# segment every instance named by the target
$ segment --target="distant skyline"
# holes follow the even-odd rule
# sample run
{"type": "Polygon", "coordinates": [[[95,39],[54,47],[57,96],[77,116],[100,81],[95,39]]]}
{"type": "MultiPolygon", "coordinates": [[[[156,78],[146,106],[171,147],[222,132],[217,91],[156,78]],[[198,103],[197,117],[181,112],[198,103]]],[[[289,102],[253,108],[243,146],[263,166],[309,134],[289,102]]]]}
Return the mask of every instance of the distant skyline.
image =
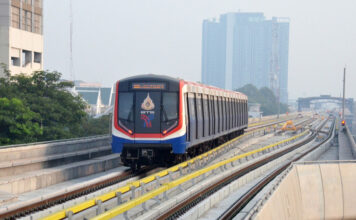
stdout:
{"type": "MultiPolygon", "coordinates": [[[[356,98],[356,87],[352,85],[356,78],[356,21],[354,11],[356,7],[356,1],[352,0],[333,1],[329,0],[316,0],[312,1],[302,0],[272,0],[268,1],[258,0],[192,0],[153,0],[147,1],[133,0],[129,1],[117,0],[77,0],[73,3],[74,19],[74,35],[73,42],[74,68],[76,79],[84,80],[88,82],[99,82],[109,87],[116,80],[136,74],[152,73],[176,76],[187,80],[200,81],[201,63],[202,24],[204,19],[213,18],[228,12],[263,12],[268,20],[273,16],[290,18],[289,79],[289,97],[293,99],[299,97],[327,94],[339,97],[342,92],[342,76],[343,68],[347,63],[347,97],[356,98]]],[[[69,79],[69,0],[63,0],[59,5],[57,1],[44,0],[44,69],[55,70],[63,73],[64,78],[69,79]]]]}
{"type": "Polygon", "coordinates": [[[268,87],[273,91],[275,95],[280,97],[279,100],[284,103],[288,103],[288,87],[287,83],[288,79],[289,29],[289,19],[273,17],[271,20],[265,19],[264,13],[252,13],[239,12],[235,13],[222,14],[218,19],[210,19],[204,20],[203,27],[202,52],[202,83],[212,85],[222,88],[236,90],[248,84],[252,84],[258,88],[268,87]]]}

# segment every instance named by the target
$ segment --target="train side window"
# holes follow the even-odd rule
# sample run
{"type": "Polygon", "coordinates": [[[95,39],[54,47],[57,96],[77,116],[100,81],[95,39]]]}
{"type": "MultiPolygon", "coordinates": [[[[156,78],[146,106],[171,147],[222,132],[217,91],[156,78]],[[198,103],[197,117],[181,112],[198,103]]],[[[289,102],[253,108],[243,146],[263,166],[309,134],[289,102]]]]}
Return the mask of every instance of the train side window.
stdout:
{"type": "Polygon", "coordinates": [[[220,96],[218,98],[218,103],[219,119],[219,126],[218,128],[219,134],[222,130],[222,122],[223,124],[222,117],[222,100],[220,96]]]}
{"type": "Polygon", "coordinates": [[[241,121],[240,122],[242,126],[245,122],[244,121],[244,116],[243,118],[244,113],[245,109],[244,111],[244,105],[242,100],[240,103],[240,108],[241,112],[240,115],[240,119],[241,121]]]}
{"type": "Polygon", "coordinates": [[[215,118],[214,127],[214,134],[217,134],[219,131],[219,117],[218,102],[218,97],[216,96],[214,96],[214,120],[215,118]]]}
{"type": "Polygon", "coordinates": [[[204,119],[203,121],[204,123],[203,136],[206,137],[209,135],[209,112],[208,99],[207,95],[203,94],[205,95],[202,95],[203,112],[204,119]]]}
{"type": "Polygon", "coordinates": [[[230,122],[229,121],[231,113],[230,111],[229,104],[229,98],[225,98],[225,103],[227,115],[226,113],[226,130],[229,130],[230,126],[229,128],[229,124],[230,122]]]}
{"type": "Polygon", "coordinates": [[[236,116],[236,120],[235,118],[236,122],[236,127],[240,126],[238,124],[238,115],[239,117],[238,110],[238,99],[236,99],[235,102],[236,116]]]}
{"type": "Polygon", "coordinates": [[[196,104],[197,126],[197,139],[201,138],[203,134],[203,129],[204,125],[203,120],[202,103],[201,94],[196,93],[195,95],[196,99],[196,104]]]}
{"type": "Polygon", "coordinates": [[[230,123],[231,119],[230,121],[231,115],[230,100],[230,98],[226,98],[226,108],[228,109],[227,113],[228,111],[228,115],[225,117],[227,117],[226,122],[226,130],[229,130],[230,128],[230,123]]]}
{"type": "Polygon", "coordinates": [[[229,130],[230,128],[230,124],[231,110],[229,104],[229,98],[226,98],[226,113],[227,111],[226,120],[226,130],[229,130]]]}
{"type": "Polygon", "coordinates": [[[245,119],[245,124],[249,123],[248,122],[248,103],[246,99],[245,104],[245,112],[246,110],[245,119]]]}
{"type": "Polygon", "coordinates": [[[233,122],[232,124],[233,120],[233,113],[232,102],[232,98],[229,98],[229,103],[228,101],[230,111],[229,124],[229,128],[232,129],[233,127],[233,122]]]}
{"type": "Polygon", "coordinates": [[[232,117],[232,127],[235,128],[236,127],[235,122],[236,115],[235,117],[236,113],[235,108],[235,100],[233,97],[231,102],[232,110],[233,113],[232,114],[233,119],[232,117]]]}
{"type": "Polygon", "coordinates": [[[190,134],[189,130],[190,132],[189,125],[190,127],[189,118],[189,109],[188,105],[189,101],[188,99],[188,95],[186,92],[184,95],[184,103],[186,112],[185,116],[186,128],[186,140],[189,141],[190,141],[190,134]]]}
{"type": "Polygon", "coordinates": [[[245,120],[246,109],[245,106],[245,101],[243,101],[243,107],[242,105],[243,109],[243,114],[242,115],[243,119],[242,120],[244,125],[246,123],[245,120]]]}
{"type": "Polygon", "coordinates": [[[222,131],[225,131],[226,129],[226,117],[227,115],[225,101],[225,97],[222,97],[222,116],[223,120],[222,120],[223,122],[222,127],[222,131]]]}
{"type": "Polygon", "coordinates": [[[237,127],[237,119],[236,121],[237,115],[236,100],[235,98],[233,101],[234,115],[234,127],[237,127]]]}
{"type": "Polygon", "coordinates": [[[189,136],[191,141],[195,139],[196,135],[196,130],[197,124],[196,117],[195,102],[195,98],[193,93],[188,93],[188,100],[189,118],[189,136]]]}
{"type": "Polygon", "coordinates": [[[240,121],[242,120],[241,115],[241,102],[239,99],[237,104],[238,108],[238,126],[241,126],[242,122],[240,121]]]}
{"type": "Polygon", "coordinates": [[[208,134],[213,135],[214,133],[214,125],[215,121],[214,116],[214,101],[213,96],[210,95],[209,98],[209,106],[210,122],[210,133],[208,134]]]}
{"type": "Polygon", "coordinates": [[[209,112],[209,135],[210,135],[214,134],[212,132],[213,123],[212,116],[213,109],[212,108],[212,98],[209,94],[208,96],[208,100],[209,112]]]}
{"type": "Polygon", "coordinates": [[[246,124],[245,118],[246,112],[246,104],[244,100],[243,102],[243,116],[242,114],[243,120],[242,119],[244,125],[245,124],[246,124]]]}
{"type": "Polygon", "coordinates": [[[229,116],[228,102],[228,98],[225,98],[225,106],[224,104],[225,108],[225,112],[224,110],[225,114],[225,130],[228,130],[228,126],[229,122],[228,124],[229,116]]]}
{"type": "Polygon", "coordinates": [[[223,130],[223,102],[222,97],[219,97],[219,121],[220,119],[219,126],[219,132],[222,132],[223,130]]]}
{"type": "Polygon", "coordinates": [[[229,122],[230,110],[228,104],[228,98],[225,98],[225,113],[226,111],[225,118],[226,122],[225,126],[225,130],[228,130],[229,128],[229,122]]]}

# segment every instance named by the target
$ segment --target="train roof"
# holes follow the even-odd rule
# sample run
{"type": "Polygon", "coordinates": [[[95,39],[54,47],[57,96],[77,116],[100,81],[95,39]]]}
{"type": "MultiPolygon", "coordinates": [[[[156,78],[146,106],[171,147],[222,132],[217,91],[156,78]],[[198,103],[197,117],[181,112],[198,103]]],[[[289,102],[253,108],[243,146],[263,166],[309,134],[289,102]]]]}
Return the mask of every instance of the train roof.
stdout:
{"type": "Polygon", "coordinates": [[[121,82],[130,81],[163,81],[175,83],[180,83],[178,82],[182,79],[172,77],[170,76],[165,75],[147,74],[141,74],[143,75],[138,75],[130,77],[125,78],[121,80],[120,79],[120,84],[121,82]]]}
{"type": "Polygon", "coordinates": [[[235,96],[236,95],[241,99],[247,100],[247,96],[244,94],[240,92],[229,90],[222,89],[214,86],[202,84],[203,83],[198,83],[184,80],[179,78],[175,78],[170,76],[165,75],[149,74],[141,74],[143,75],[138,75],[130,77],[125,78],[121,80],[120,79],[120,84],[126,84],[129,82],[134,81],[143,82],[147,81],[154,82],[160,82],[164,81],[169,83],[170,84],[178,85],[181,80],[196,92],[201,92],[205,90],[215,91],[220,94],[225,94],[225,96],[228,94],[235,96]]]}

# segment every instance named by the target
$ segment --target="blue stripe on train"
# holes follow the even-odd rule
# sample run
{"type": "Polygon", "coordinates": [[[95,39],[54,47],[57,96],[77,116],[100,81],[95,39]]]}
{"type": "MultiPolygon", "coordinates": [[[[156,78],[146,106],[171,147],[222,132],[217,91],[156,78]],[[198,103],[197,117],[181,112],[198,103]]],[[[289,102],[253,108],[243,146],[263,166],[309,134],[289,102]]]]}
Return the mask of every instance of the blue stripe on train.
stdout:
{"type": "Polygon", "coordinates": [[[167,144],[167,143],[172,145],[173,153],[176,154],[181,154],[185,153],[187,144],[186,139],[186,135],[184,135],[180,137],[170,139],[161,141],[138,140],[130,140],[122,138],[117,137],[113,135],[112,136],[112,152],[115,153],[121,153],[123,148],[123,144],[126,143],[153,143],[157,144],[161,143],[163,144],[167,144]]]}

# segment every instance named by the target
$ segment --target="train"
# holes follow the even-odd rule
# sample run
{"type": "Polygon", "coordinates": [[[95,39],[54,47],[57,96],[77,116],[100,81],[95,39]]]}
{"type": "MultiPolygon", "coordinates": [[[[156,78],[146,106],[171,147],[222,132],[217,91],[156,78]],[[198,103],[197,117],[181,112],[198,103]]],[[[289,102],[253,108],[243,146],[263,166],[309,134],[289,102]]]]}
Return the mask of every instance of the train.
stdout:
{"type": "Polygon", "coordinates": [[[226,90],[211,86],[162,75],[147,74],[130,77],[117,81],[115,85],[116,90],[112,124],[112,153],[120,153],[121,162],[133,170],[139,170],[142,165],[161,165],[165,166],[186,160],[217,146],[230,139],[242,134],[248,125],[248,98],[244,93],[226,90]]]}

